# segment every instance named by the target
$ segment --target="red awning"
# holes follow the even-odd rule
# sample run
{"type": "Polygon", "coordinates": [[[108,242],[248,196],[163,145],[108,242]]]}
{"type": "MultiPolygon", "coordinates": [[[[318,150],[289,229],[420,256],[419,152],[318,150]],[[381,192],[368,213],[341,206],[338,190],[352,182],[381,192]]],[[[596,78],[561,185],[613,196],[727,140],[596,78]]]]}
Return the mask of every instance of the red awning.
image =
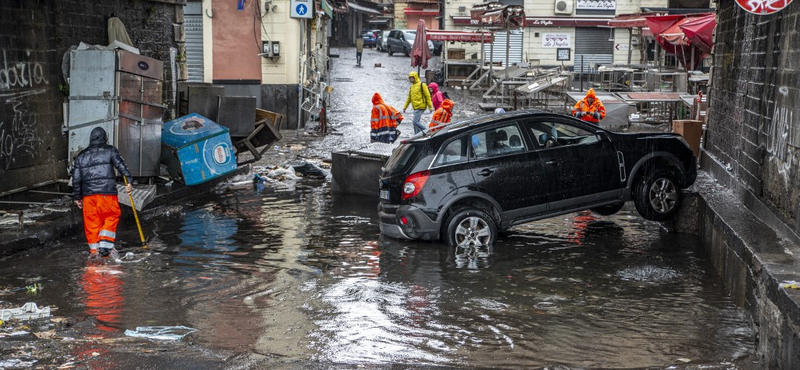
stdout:
{"type": "MultiPolygon", "coordinates": [[[[584,18],[562,17],[526,17],[525,22],[525,27],[589,27],[608,26],[608,18],[584,18]]],[[[472,19],[470,16],[451,16],[455,25],[470,25],[475,26],[480,25],[480,21],[472,19]]]]}
{"type": "Polygon", "coordinates": [[[622,14],[617,16],[612,19],[608,20],[608,26],[614,28],[642,28],[647,27],[646,16],[654,16],[667,15],[651,12],[646,13],[622,14]]]}
{"type": "Polygon", "coordinates": [[[427,30],[427,36],[428,40],[441,41],[476,42],[481,42],[481,38],[485,42],[494,42],[494,34],[490,32],[480,32],[458,31],[427,30]]]}
{"type": "Polygon", "coordinates": [[[431,16],[438,16],[439,14],[439,10],[437,9],[415,9],[407,8],[403,11],[407,15],[431,16]]]}
{"type": "Polygon", "coordinates": [[[715,25],[715,16],[712,12],[703,14],[654,16],[646,16],[648,25],[660,46],[670,54],[674,54],[683,65],[689,70],[694,70],[702,59],[710,52],[712,44],[712,36],[715,25]],[[689,29],[689,34],[684,30],[689,29]]]}

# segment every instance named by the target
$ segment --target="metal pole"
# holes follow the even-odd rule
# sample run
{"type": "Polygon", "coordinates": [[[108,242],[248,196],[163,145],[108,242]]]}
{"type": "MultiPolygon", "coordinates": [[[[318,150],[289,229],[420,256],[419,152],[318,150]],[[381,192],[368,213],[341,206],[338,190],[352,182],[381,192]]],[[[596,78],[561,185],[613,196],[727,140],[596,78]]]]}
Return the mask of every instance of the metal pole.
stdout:
{"type": "Polygon", "coordinates": [[[298,133],[302,126],[302,111],[303,89],[303,65],[302,61],[303,47],[303,34],[305,23],[305,19],[300,19],[299,45],[298,62],[298,102],[297,106],[298,110],[297,125],[298,133]]]}
{"type": "Polygon", "coordinates": [[[583,91],[584,87],[583,81],[584,67],[584,57],[585,56],[581,55],[580,72],[580,91],[583,91]]]}
{"type": "Polygon", "coordinates": [[[632,61],[632,46],[633,28],[630,28],[629,31],[629,42],[628,57],[628,61],[627,63],[630,68],[632,61]]]}
{"type": "Polygon", "coordinates": [[[506,53],[504,70],[506,80],[508,77],[509,63],[509,59],[510,37],[510,26],[507,22],[506,27],[506,53]]]}

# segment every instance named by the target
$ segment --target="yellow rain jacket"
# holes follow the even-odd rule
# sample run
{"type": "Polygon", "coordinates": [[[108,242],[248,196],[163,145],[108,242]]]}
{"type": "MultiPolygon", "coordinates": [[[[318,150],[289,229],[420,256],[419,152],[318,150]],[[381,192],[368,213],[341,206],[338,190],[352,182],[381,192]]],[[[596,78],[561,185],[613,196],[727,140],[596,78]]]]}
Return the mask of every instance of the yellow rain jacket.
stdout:
{"type": "Polygon", "coordinates": [[[409,73],[409,77],[413,77],[415,82],[410,87],[408,97],[403,107],[404,112],[411,103],[413,110],[423,110],[428,109],[433,110],[432,100],[427,86],[423,83],[421,81],[417,72],[413,71],[409,73]]]}

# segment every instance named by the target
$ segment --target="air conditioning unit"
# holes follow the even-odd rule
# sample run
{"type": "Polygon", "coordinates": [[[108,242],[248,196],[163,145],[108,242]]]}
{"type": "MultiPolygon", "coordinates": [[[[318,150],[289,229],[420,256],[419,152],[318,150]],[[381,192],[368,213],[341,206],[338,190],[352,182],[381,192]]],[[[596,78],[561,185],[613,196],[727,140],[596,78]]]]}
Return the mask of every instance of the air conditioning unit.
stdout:
{"type": "Polygon", "coordinates": [[[555,0],[555,6],[554,13],[560,15],[572,15],[573,9],[573,0],[555,0]]]}

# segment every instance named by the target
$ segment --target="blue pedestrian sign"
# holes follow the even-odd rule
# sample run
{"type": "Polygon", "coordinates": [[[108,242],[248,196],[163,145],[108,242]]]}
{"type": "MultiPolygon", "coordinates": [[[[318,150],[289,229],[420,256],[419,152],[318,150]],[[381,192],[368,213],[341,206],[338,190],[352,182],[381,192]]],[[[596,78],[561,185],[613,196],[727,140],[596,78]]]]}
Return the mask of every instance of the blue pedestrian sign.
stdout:
{"type": "Polygon", "coordinates": [[[313,8],[312,10],[313,2],[310,0],[291,0],[290,5],[290,17],[293,18],[309,18],[309,19],[313,17],[313,8]]]}

